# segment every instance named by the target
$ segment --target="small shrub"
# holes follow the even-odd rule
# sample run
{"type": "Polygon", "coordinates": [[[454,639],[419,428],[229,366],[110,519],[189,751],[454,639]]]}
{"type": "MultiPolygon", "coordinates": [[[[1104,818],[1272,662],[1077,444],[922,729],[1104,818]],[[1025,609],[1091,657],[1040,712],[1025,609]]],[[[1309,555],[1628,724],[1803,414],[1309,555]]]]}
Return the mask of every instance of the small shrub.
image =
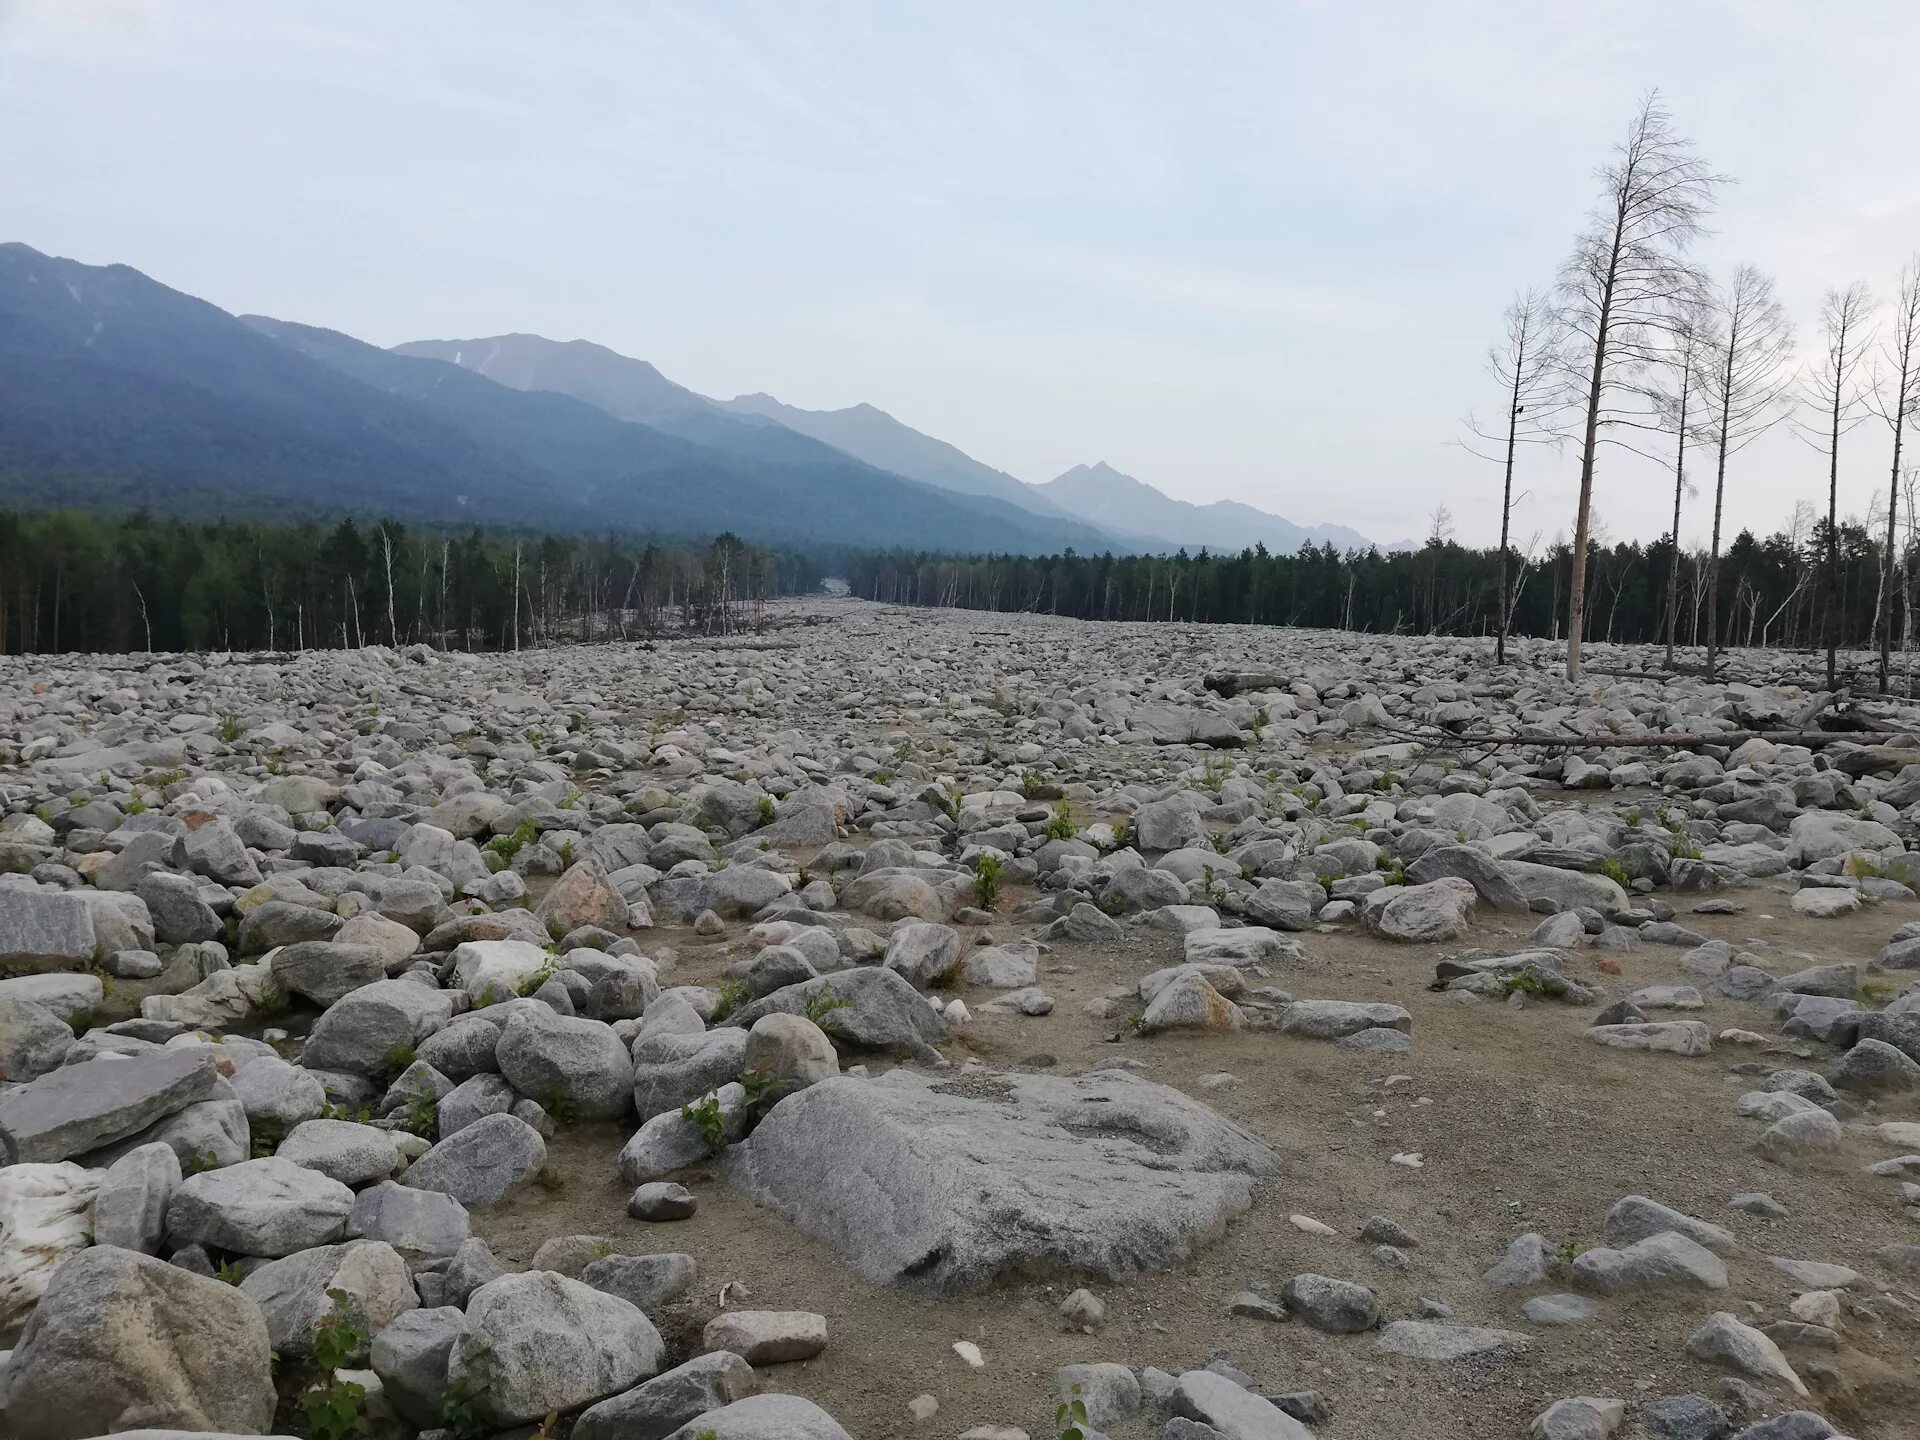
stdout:
{"type": "Polygon", "coordinates": [[[829,986],[824,984],[805,993],[804,1000],[805,1017],[824,1031],[831,1033],[837,1028],[838,1022],[835,1012],[844,1008],[849,1008],[855,1003],[851,997],[838,994],[829,986]]]}
{"type": "Polygon", "coordinates": [[[283,1123],[267,1118],[260,1118],[252,1121],[250,1127],[250,1151],[252,1159],[271,1158],[286,1134],[286,1128],[283,1123]]]}
{"type": "Polygon", "coordinates": [[[746,1130],[750,1132],[758,1122],[791,1088],[792,1082],[761,1069],[742,1071],[736,1078],[744,1090],[743,1117],[746,1130]]]}
{"type": "Polygon", "coordinates": [[[1383,884],[1390,886],[1403,886],[1408,884],[1408,879],[1403,868],[1396,866],[1384,873],[1383,884]]]}
{"type": "Polygon", "coordinates": [[[716,982],[715,989],[719,997],[710,1019],[714,1023],[722,1021],[753,998],[751,988],[738,978],[724,977],[716,982]]]}
{"type": "Polygon", "coordinates": [[[182,1165],[183,1178],[219,1168],[220,1164],[218,1155],[210,1150],[194,1152],[186,1158],[182,1165]]]}
{"type": "Polygon", "coordinates": [[[557,1125],[568,1126],[575,1124],[579,1118],[577,1103],[565,1090],[556,1085],[547,1087],[538,1098],[540,1105],[557,1125]]]}
{"type": "Polygon", "coordinates": [[[519,983],[517,990],[520,997],[531,997],[548,981],[558,973],[559,965],[558,957],[552,957],[538,970],[523,978],[519,983]]]}
{"type": "Polygon", "coordinates": [[[983,850],[973,861],[973,872],[975,879],[977,900],[981,908],[990,911],[997,909],[1004,867],[996,854],[983,850]]]}
{"type": "Polygon", "coordinates": [[[367,1432],[367,1420],[364,1410],[365,1386],[336,1378],[334,1372],[364,1360],[370,1335],[354,1309],[351,1298],[344,1290],[328,1290],[333,1310],[316,1325],[313,1362],[316,1378],[300,1395],[300,1405],[306,1416],[312,1440],[353,1440],[367,1432]]]}
{"type": "Polygon", "coordinates": [[[1056,1405],[1055,1422],[1058,1432],[1058,1440],[1085,1440],[1084,1428],[1088,1422],[1087,1408],[1081,1397],[1083,1388],[1077,1383],[1070,1388],[1069,1396],[1056,1405]]]}
{"type": "Polygon", "coordinates": [[[381,1065],[383,1075],[390,1082],[404,1072],[415,1060],[415,1049],[413,1045],[403,1042],[392,1047],[383,1055],[381,1065]]]}
{"type": "Polygon", "coordinates": [[[1049,839],[1067,840],[1075,838],[1078,833],[1078,827],[1072,817],[1068,802],[1064,798],[1058,802],[1053,812],[1045,833],[1049,839]]]}
{"type": "Polygon", "coordinates": [[[1038,797],[1044,787],[1044,783],[1033,771],[1023,769],[1020,780],[1020,792],[1024,798],[1031,800],[1038,797]]]}
{"type": "Polygon", "coordinates": [[[757,811],[760,823],[764,825],[769,824],[774,820],[776,813],[776,807],[773,799],[770,795],[762,794],[757,798],[757,811]]]}
{"type": "Polygon", "coordinates": [[[493,1427],[480,1416],[475,1402],[483,1386],[475,1386],[464,1375],[447,1386],[441,1402],[440,1425],[458,1440],[484,1440],[492,1433],[493,1427]]]}
{"type": "Polygon", "coordinates": [[[1228,852],[1230,845],[1227,835],[1223,832],[1209,832],[1209,839],[1210,845],[1216,853],[1224,855],[1228,852]]]}
{"type": "Polygon", "coordinates": [[[534,820],[530,817],[525,819],[509,834],[495,836],[482,848],[510,861],[522,849],[538,839],[538,829],[534,820]]]}
{"type": "Polygon", "coordinates": [[[222,715],[218,731],[219,738],[223,743],[232,744],[239,740],[243,732],[239,719],[234,712],[228,711],[222,715]]]}
{"type": "Polygon", "coordinates": [[[1132,844],[1135,826],[1132,817],[1121,817],[1113,823],[1114,842],[1116,849],[1125,848],[1132,844]]]}
{"type": "Polygon", "coordinates": [[[437,1115],[439,1100],[429,1092],[421,1091],[411,1096],[401,1116],[401,1125],[412,1134],[430,1140],[437,1134],[437,1115]]]}
{"type": "Polygon", "coordinates": [[[1223,758],[1217,762],[1211,759],[1203,761],[1200,785],[1217,795],[1231,773],[1231,764],[1223,758]]]}
{"type": "Polygon", "coordinates": [[[1608,858],[1600,863],[1596,872],[1614,881],[1624,889],[1630,886],[1631,880],[1624,868],[1618,861],[1608,858]]]}
{"type": "Polygon", "coordinates": [[[214,1277],[222,1283],[237,1287],[247,1277],[247,1269],[241,1262],[233,1260],[221,1261],[216,1267],[214,1277]]]}
{"type": "Polygon", "coordinates": [[[684,1104],[681,1110],[682,1119],[695,1128],[709,1146],[717,1149],[725,1137],[726,1121],[715,1091],[710,1090],[697,1100],[684,1104]]]}

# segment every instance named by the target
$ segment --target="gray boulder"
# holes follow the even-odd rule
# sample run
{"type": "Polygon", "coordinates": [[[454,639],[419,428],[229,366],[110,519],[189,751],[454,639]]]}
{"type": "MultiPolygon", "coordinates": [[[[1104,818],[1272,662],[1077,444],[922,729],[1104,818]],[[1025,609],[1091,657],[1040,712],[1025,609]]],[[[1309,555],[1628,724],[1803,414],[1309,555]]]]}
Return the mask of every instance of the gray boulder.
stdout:
{"type": "Polygon", "coordinates": [[[0,1432],[16,1440],[80,1440],[143,1427],[260,1434],[270,1430],[276,1403],[269,1333],[257,1305],[233,1287],[142,1254],[110,1246],[95,1246],[61,1263],[0,1375],[0,1432]]]}
{"type": "Polygon", "coordinates": [[[1177,1415],[1209,1427],[1229,1440],[1313,1440],[1312,1432],[1270,1401],[1212,1370],[1188,1370],[1179,1377],[1169,1401],[1177,1415]]]}
{"type": "Polygon", "coordinates": [[[521,1094],[536,1099],[555,1116],[572,1115],[585,1120],[608,1120],[623,1117],[633,1101],[634,1064],[612,1027],[601,1021],[557,1015],[540,1005],[530,1005],[513,1015],[500,1034],[496,1055],[502,1076],[521,1094]]]}
{"type": "Polygon", "coordinates": [[[1718,1256],[1683,1233],[1664,1231],[1647,1236],[1622,1249],[1595,1246],[1575,1257],[1570,1268],[1574,1282],[1583,1289],[1605,1294],[1668,1288],[1724,1290],[1728,1283],[1726,1268],[1718,1256]]]}
{"type": "Polygon", "coordinates": [[[853,1440],[847,1431],[814,1403],[798,1396],[785,1394],[764,1394],[742,1399],[703,1414],[670,1433],[665,1440],[853,1440]]]}
{"type": "Polygon", "coordinates": [[[75,1042],[73,1030],[61,1016],[31,1001],[0,996],[0,1082],[25,1083],[58,1068],[75,1042]]]}
{"type": "Polygon", "coordinates": [[[585,1284],[628,1301],[650,1316],[691,1287],[697,1279],[698,1268],[693,1256],[682,1253],[663,1252],[643,1255],[612,1254],[595,1259],[583,1267],[578,1278],[585,1284]]]}
{"type": "Polygon", "coordinates": [[[898,973],[917,989],[923,990],[950,980],[960,968],[960,938],[958,932],[946,925],[911,920],[897,927],[889,939],[883,961],[884,968],[898,973]]]}
{"type": "Polygon", "coordinates": [[[97,944],[92,912],[82,895],[55,890],[10,886],[0,889],[0,969],[61,969],[91,960],[97,944]]]}
{"type": "Polygon", "coordinates": [[[487,1115],[438,1143],[410,1165],[400,1180],[405,1186],[444,1193],[473,1209],[503,1204],[539,1171],[546,1161],[546,1145],[538,1130],[512,1114],[487,1115]]]}
{"type": "Polygon", "coordinates": [[[311,1071],[274,1056],[259,1056],[237,1071],[229,1083],[253,1127],[265,1133],[287,1133],[304,1121],[322,1117],[328,1103],[323,1082],[311,1071]]]}
{"type": "Polygon", "coordinates": [[[394,1248],[380,1241],[360,1240],[306,1249],[258,1267],[240,1283],[240,1291],[259,1306],[275,1351],[283,1356],[306,1357],[313,1355],[317,1326],[341,1305],[368,1333],[376,1335],[402,1314],[419,1306],[407,1264],[394,1248]]]}
{"type": "Polygon", "coordinates": [[[384,1080],[395,1068],[395,1055],[418,1045],[451,1019],[454,1003],[451,994],[408,979],[392,979],[359,987],[324,1012],[313,1026],[300,1062],[311,1069],[341,1071],[384,1080]]]}
{"type": "Polygon", "coordinates": [[[249,911],[240,924],[237,940],[239,955],[260,955],[276,947],[303,941],[323,941],[331,939],[344,922],[333,912],[282,900],[268,900],[249,911]]]}
{"type": "Polygon", "coordinates": [[[172,1148],[163,1142],[153,1142],[133,1149],[112,1164],[102,1177],[93,1207],[93,1236],[95,1244],[115,1246],[148,1254],[156,1253],[165,1234],[168,1208],[173,1193],[182,1181],[181,1163],[172,1148]]]}
{"type": "Polygon", "coordinates": [[[554,1411],[569,1411],[624,1391],[659,1372],[666,1345],[644,1313],[626,1301],[549,1271],[528,1271],[504,1276],[481,1287],[467,1300],[465,1328],[453,1343],[448,1360],[448,1384],[467,1386],[478,1416],[496,1428],[527,1423],[554,1411]]]}
{"type": "Polygon", "coordinates": [[[1875,1039],[1860,1040],[1839,1059],[1832,1072],[1832,1084],[1839,1089],[1859,1094],[1892,1094],[1909,1092],[1920,1088],[1920,1064],[1894,1045],[1875,1039]]]}
{"type": "Polygon", "coordinates": [[[289,992],[304,997],[323,1009],[333,1005],[355,989],[386,979],[386,959],[382,952],[371,947],[326,941],[306,941],[284,945],[272,955],[269,964],[275,979],[289,992]]]}
{"type": "Polygon", "coordinates": [[[168,1210],[168,1234],[173,1245],[198,1244],[254,1256],[278,1257],[315,1246],[326,1245],[340,1237],[353,1206],[353,1193],[346,1185],[283,1159],[267,1157],[188,1176],[172,1194],[168,1210]]]}
{"type": "Polygon", "coordinates": [[[1722,1255],[1731,1254],[1739,1248],[1734,1233],[1722,1226],[1683,1213],[1643,1196],[1629,1195],[1617,1202],[1608,1212],[1603,1222],[1603,1232],[1612,1240],[1636,1241],[1666,1231],[1678,1232],[1699,1244],[1722,1255]]]}
{"type": "Polygon", "coordinates": [[[767,1013],[807,1014],[809,998],[826,992],[830,998],[851,1002],[826,1011],[819,1023],[834,1042],[851,1048],[898,1052],[925,1059],[935,1058],[934,1046],[948,1037],[946,1023],[927,1001],[901,974],[881,967],[857,967],[782,989],[729,1015],[726,1025],[748,1027],[767,1013]]]}
{"type": "Polygon", "coordinates": [[[1527,896],[1502,864],[1486,852],[1469,845],[1448,845],[1429,850],[1405,869],[1409,880],[1422,884],[1450,877],[1464,880],[1473,886],[1481,902],[1496,910],[1507,913],[1526,914],[1530,908],[1527,896]]]}
{"type": "Polygon", "coordinates": [[[766,1077],[781,1093],[801,1089],[839,1074],[839,1057],[825,1031],[803,1015],[775,1013],[760,1017],[749,1032],[741,1069],[766,1077]]]}
{"type": "Polygon", "coordinates": [[[381,1380],[387,1400],[405,1419],[425,1429],[440,1425],[451,1350],[466,1326],[463,1313],[457,1306],[449,1306],[411,1309],[399,1315],[372,1337],[369,1364],[381,1380]]]}
{"type": "Polygon", "coordinates": [[[634,1107],[641,1122],[672,1111],[733,1080],[744,1068],[749,1032],[729,1027],[708,1032],[660,1034],[643,1038],[634,1045],[632,1078],[634,1107]]]}
{"type": "Polygon", "coordinates": [[[1316,1274],[1306,1273],[1290,1277],[1282,1286],[1281,1297],[1287,1308],[1317,1329],[1336,1334],[1356,1333],[1373,1328],[1380,1321],[1380,1306],[1374,1292],[1365,1286],[1316,1274]]]}
{"type": "Polygon", "coordinates": [[[1281,1015],[1279,1027],[1281,1033],[1312,1039],[1334,1040],[1366,1030],[1378,1028],[1410,1032],[1412,1023],[1411,1013],[1401,1007],[1384,1003],[1369,1003],[1328,1000],[1297,1000],[1288,1005],[1281,1015]]]}
{"type": "Polygon", "coordinates": [[[1386,886],[1367,894],[1362,904],[1362,919],[1368,929],[1387,938],[1407,943],[1433,943],[1455,938],[1464,931],[1477,898],[1475,888],[1465,880],[1449,877],[1423,884],[1406,886],[1386,886]]]}
{"type": "Polygon", "coordinates": [[[62,1067],[18,1087],[0,1090],[0,1156],[10,1163],[63,1160],[138,1134],[153,1123],[213,1094],[217,1077],[214,1053],[204,1047],[98,1059],[62,1067]]]}
{"type": "Polygon", "coordinates": [[[278,1158],[293,1162],[353,1188],[389,1179],[400,1166],[400,1156],[391,1131],[350,1121],[320,1118],[303,1122],[287,1135],[275,1152],[278,1158]]]}
{"type": "Polygon", "coordinates": [[[1272,1171],[1275,1156],[1260,1140],[1177,1091],[1116,1071],[1078,1077],[1017,1074],[992,1077],[989,1094],[958,1092],[901,1070],[876,1080],[830,1079],[781,1101],[747,1140],[726,1151],[721,1172],[741,1192],[839,1250],[869,1280],[943,1295],[978,1286],[1005,1270],[1060,1268],[1120,1276],[1163,1267],[1223,1233],[1228,1220],[1250,1204],[1252,1178],[1272,1171]]]}
{"type": "Polygon", "coordinates": [[[682,1425],[755,1394],[758,1379],[749,1363],[731,1352],[719,1351],[702,1354],[628,1391],[592,1406],[579,1417],[573,1431],[573,1440],[662,1440],[682,1425]]]}
{"type": "Polygon", "coordinates": [[[416,1262],[456,1255],[470,1238],[470,1220],[462,1204],[444,1193],[383,1181],[357,1193],[344,1233],[349,1237],[384,1241],[410,1260],[416,1262]]]}

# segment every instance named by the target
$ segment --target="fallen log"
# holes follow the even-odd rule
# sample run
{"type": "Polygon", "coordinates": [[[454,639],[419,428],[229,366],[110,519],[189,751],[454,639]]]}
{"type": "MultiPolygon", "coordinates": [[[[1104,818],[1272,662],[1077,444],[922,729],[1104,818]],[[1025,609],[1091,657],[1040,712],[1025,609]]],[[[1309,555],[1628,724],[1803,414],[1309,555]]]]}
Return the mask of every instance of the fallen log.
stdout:
{"type": "Polygon", "coordinates": [[[1737,746],[1755,738],[1782,745],[1796,745],[1815,748],[1838,742],[1868,745],[1888,744],[1913,738],[1909,732],[1847,732],[1747,729],[1711,732],[1673,732],[1624,735],[1612,734],[1581,734],[1558,736],[1533,736],[1510,734],[1462,734],[1433,737],[1446,743],[1467,746],[1562,748],[1661,748],[1694,749],[1707,745],[1737,746]]]}

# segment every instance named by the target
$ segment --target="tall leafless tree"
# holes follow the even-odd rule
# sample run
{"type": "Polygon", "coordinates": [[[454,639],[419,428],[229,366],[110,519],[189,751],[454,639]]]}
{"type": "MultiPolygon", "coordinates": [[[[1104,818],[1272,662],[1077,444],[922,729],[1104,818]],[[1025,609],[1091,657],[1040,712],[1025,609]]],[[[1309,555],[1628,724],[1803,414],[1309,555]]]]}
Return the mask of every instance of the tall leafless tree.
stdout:
{"type": "Polygon", "coordinates": [[[1724,283],[1711,287],[1707,299],[1713,353],[1701,373],[1702,407],[1699,430],[1703,443],[1712,447],[1715,457],[1714,503],[1707,580],[1707,671],[1710,679],[1716,671],[1719,641],[1717,604],[1722,517],[1729,459],[1785,417],[1793,380],[1788,364],[1793,346],[1791,322],[1776,295],[1771,278],[1752,265],[1740,265],[1724,283]]]}
{"type": "Polygon", "coordinates": [[[1677,632],[1680,561],[1680,527],[1683,495],[1694,488],[1686,480],[1687,449],[1697,430],[1702,372],[1710,360],[1712,348],[1711,319],[1704,282],[1698,289],[1676,301],[1663,365],[1656,370],[1648,392],[1661,427],[1674,435],[1674,501],[1666,599],[1667,615],[1665,665],[1672,669],[1677,632]]]}
{"type": "Polygon", "coordinates": [[[1513,605],[1512,555],[1510,529],[1516,454],[1520,446],[1543,444],[1558,446],[1565,436],[1559,422],[1565,414],[1560,334],[1548,295],[1531,288],[1515,297],[1504,313],[1504,334],[1487,352],[1487,369],[1500,388],[1506,414],[1504,426],[1486,426],[1470,414],[1466,423],[1473,441],[1465,444],[1470,453],[1503,466],[1498,617],[1496,660],[1504,665],[1513,605]]]}
{"type": "Polygon", "coordinates": [[[1883,354],[1882,371],[1873,385],[1868,405],[1887,423],[1893,434],[1885,545],[1877,610],[1879,641],[1878,688],[1881,694],[1888,692],[1892,623],[1891,585],[1895,566],[1895,523],[1899,508],[1904,430],[1920,411],[1920,255],[1913,257],[1902,270],[1889,332],[1883,354]]]}
{"type": "Polygon", "coordinates": [[[1826,683],[1830,690],[1836,687],[1836,653],[1839,640],[1839,539],[1837,523],[1838,460],[1841,439],[1865,418],[1864,402],[1869,388],[1864,369],[1872,341],[1872,299],[1865,285],[1857,281],[1843,290],[1829,290],[1823,300],[1819,329],[1824,343],[1822,352],[1804,378],[1802,388],[1804,411],[1795,417],[1799,433],[1827,459],[1829,484],[1825,565],[1825,617],[1826,683]]]}
{"type": "Polygon", "coordinates": [[[1702,232],[1717,186],[1723,182],[1675,129],[1656,91],[1644,99],[1612,161],[1600,169],[1601,198],[1559,276],[1560,312],[1584,393],[1580,485],[1569,597],[1567,674],[1578,680],[1585,613],[1586,564],[1596,458],[1604,427],[1630,417],[1615,412],[1636,405],[1636,378],[1656,356],[1671,325],[1674,304],[1697,285],[1695,274],[1684,258],[1686,249],[1702,232]]]}

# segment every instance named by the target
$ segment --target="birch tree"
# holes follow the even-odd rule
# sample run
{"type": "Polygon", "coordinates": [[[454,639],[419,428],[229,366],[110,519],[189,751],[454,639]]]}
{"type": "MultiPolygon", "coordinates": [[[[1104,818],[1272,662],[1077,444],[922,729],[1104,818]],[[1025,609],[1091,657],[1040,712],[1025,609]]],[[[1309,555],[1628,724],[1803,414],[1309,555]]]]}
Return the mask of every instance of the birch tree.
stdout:
{"type": "Polygon", "coordinates": [[[1561,273],[1558,287],[1561,321],[1567,333],[1583,410],[1580,480],[1569,595],[1567,675],[1579,679],[1585,611],[1586,565],[1597,454],[1604,428],[1621,421],[1620,408],[1636,411],[1636,379],[1655,358],[1670,329],[1674,305],[1698,283],[1684,253],[1703,232],[1717,186],[1723,182],[1675,129],[1656,91],[1643,100],[1612,160],[1598,172],[1601,196],[1561,273]]]}

